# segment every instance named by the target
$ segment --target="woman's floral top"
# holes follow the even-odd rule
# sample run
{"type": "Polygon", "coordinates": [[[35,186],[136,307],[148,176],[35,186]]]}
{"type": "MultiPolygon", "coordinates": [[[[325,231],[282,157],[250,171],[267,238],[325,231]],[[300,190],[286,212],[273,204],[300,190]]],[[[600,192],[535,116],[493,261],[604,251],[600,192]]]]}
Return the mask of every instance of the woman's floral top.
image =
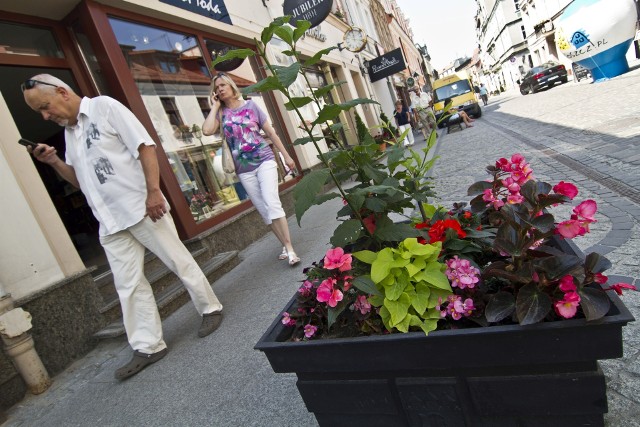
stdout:
{"type": "Polygon", "coordinates": [[[222,117],[223,129],[226,141],[228,143],[234,158],[236,169],[236,173],[243,173],[252,171],[258,168],[263,161],[275,159],[274,153],[268,143],[260,134],[260,130],[265,122],[268,118],[264,112],[252,101],[248,99],[242,106],[235,109],[224,108],[222,117]]]}

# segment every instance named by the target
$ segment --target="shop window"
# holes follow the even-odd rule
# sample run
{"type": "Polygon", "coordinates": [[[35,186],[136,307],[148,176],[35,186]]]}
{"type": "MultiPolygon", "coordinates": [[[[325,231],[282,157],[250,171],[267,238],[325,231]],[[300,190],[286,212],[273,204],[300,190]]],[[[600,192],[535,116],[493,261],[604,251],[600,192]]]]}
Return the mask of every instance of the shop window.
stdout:
{"type": "MultiPolygon", "coordinates": [[[[224,71],[240,88],[249,86],[257,82],[255,64],[248,60],[235,60],[220,64],[215,70],[210,69],[196,35],[177,32],[171,30],[111,17],[109,21],[162,145],[174,174],[196,222],[205,220],[241,203],[248,198],[235,174],[227,174],[222,170],[221,155],[222,141],[220,135],[204,136],[201,130],[204,119],[210,112],[209,97],[211,78],[218,71],[224,71]]],[[[223,54],[234,46],[213,40],[205,40],[204,46],[212,57],[223,54]]],[[[251,98],[263,108],[273,124],[272,116],[261,96],[251,94],[251,98]]],[[[280,161],[280,177],[290,179],[280,161]]]]}
{"type": "Polygon", "coordinates": [[[197,100],[204,117],[205,118],[207,117],[211,110],[211,106],[209,105],[209,101],[207,97],[197,97],[197,100]]]}
{"type": "Polygon", "coordinates": [[[71,27],[72,33],[75,39],[75,41],[80,52],[86,67],[89,71],[94,84],[98,91],[102,95],[109,95],[108,88],[104,79],[102,71],[92,46],[80,21],[75,21],[71,27]]]}
{"type": "Polygon", "coordinates": [[[49,29],[26,25],[0,21],[0,53],[12,54],[30,56],[35,56],[59,58],[64,58],[64,54],[52,32],[49,29]]]}

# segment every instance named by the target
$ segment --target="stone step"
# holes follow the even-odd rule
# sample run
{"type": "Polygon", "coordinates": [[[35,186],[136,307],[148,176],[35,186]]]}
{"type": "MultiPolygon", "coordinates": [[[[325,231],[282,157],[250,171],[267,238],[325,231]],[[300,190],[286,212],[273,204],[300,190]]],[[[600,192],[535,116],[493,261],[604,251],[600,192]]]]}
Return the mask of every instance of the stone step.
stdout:
{"type": "MultiPolygon", "coordinates": [[[[190,300],[190,296],[181,282],[167,267],[152,273],[156,276],[146,275],[153,288],[157,304],[162,320],[168,316],[190,300]]],[[[108,322],[106,327],[94,334],[94,338],[103,339],[121,336],[125,333],[121,314],[119,301],[116,294],[114,298],[106,302],[101,310],[108,322]]],[[[219,254],[202,264],[201,267],[211,284],[235,267],[239,262],[238,251],[232,251],[219,254]]]]}

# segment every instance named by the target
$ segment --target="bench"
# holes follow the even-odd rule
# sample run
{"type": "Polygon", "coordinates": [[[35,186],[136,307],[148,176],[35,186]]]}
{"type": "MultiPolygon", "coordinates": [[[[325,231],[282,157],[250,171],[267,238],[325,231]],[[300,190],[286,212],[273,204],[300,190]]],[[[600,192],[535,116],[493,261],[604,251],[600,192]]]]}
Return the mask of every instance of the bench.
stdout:
{"type": "Polygon", "coordinates": [[[457,117],[452,116],[447,119],[447,124],[446,122],[447,130],[447,134],[449,134],[451,130],[452,127],[457,126],[458,126],[459,130],[463,130],[462,125],[463,121],[462,117],[458,114],[457,117]]]}

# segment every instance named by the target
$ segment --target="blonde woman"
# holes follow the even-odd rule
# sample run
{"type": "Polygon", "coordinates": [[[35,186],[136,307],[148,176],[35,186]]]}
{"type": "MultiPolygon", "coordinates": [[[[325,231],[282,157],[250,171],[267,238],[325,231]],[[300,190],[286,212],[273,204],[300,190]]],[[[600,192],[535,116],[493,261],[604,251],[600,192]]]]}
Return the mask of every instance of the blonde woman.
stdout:
{"type": "Polygon", "coordinates": [[[270,123],[265,113],[252,100],[244,101],[234,81],[224,73],[219,73],[213,78],[210,96],[211,110],[202,126],[203,135],[214,135],[222,124],[224,143],[228,144],[234,160],[237,175],[251,200],[266,224],[270,225],[271,229],[283,246],[279,259],[288,261],[291,266],[298,264],[300,260],[293,248],[287,221],[278,193],[278,171],[274,153],[265,139],[260,135],[261,128],[284,157],[284,163],[292,170],[296,164],[283,145],[270,123]]]}

